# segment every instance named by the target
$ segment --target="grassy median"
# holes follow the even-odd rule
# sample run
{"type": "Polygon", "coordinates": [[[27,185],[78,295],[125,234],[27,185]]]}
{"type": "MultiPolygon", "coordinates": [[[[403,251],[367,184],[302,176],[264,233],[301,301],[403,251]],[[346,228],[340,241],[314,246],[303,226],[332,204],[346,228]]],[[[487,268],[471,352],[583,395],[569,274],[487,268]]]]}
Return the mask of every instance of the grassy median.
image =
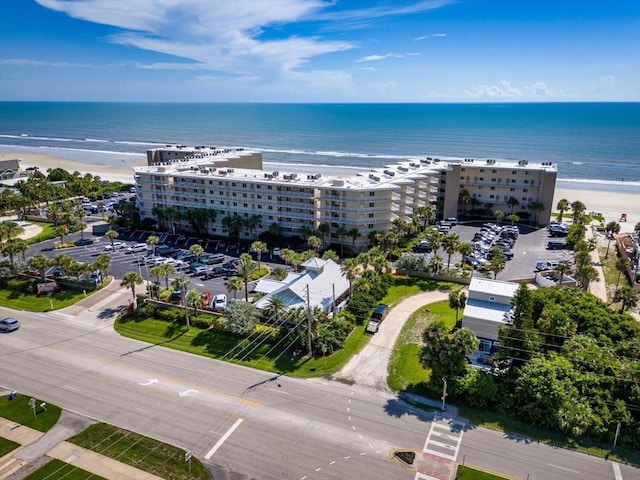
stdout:
{"type": "Polygon", "coordinates": [[[7,439],[0,437],[0,458],[19,447],[21,445],[17,443],[7,439]]]}
{"type": "Polygon", "coordinates": [[[55,405],[47,404],[44,410],[40,407],[42,401],[39,399],[35,399],[35,410],[29,404],[31,397],[19,394],[13,400],[9,400],[9,395],[0,397],[0,416],[8,419],[12,421],[42,432],[46,432],[56,424],[61,414],[61,409],[55,405]]]}
{"type": "Polygon", "coordinates": [[[191,474],[189,470],[189,464],[185,459],[185,450],[108,424],[98,423],[91,426],[79,434],[69,439],[68,441],[79,446],[126,464],[168,480],[210,480],[211,476],[202,463],[195,457],[191,457],[191,474]]]}
{"type": "Polygon", "coordinates": [[[24,479],[27,480],[48,480],[52,479],[79,480],[108,480],[103,477],[91,473],[57,459],[53,459],[45,465],[24,479]]]}

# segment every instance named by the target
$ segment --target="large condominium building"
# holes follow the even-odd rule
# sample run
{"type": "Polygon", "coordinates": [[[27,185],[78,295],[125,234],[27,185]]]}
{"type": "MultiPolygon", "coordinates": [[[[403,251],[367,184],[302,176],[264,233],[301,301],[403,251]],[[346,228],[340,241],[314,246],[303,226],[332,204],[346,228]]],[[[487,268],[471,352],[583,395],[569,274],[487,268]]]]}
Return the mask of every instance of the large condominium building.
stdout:
{"type": "MultiPolygon", "coordinates": [[[[148,166],[134,168],[138,203],[142,217],[155,218],[158,211],[169,207],[182,214],[191,209],[206,209],[214,212],[207,228],[209,234],[223,236],[227,234],[223,226],[224,217],[237,215],[255,225],[253,229],[244,228],[240,234],[241,238],[249,239],[277,224],[283,235],[294,235],[305,229],[316,230],[322,223],[330,226],[325,238],[327,243],[343,244],[360,251],[371,245],[369,233],[389,231],[395,219],[411,217],[417,208],[426,205],[438,205],[439,213],[445,217],[456,216],[459,210],[460,191],[464,188],[474,198],[485,201],[483,180],[464,180],[471,173],[466,163],[462,165],[429,158],[418,159],[349,176],[338,177],[318,170],[300,173],[298,165],[295,172],[265,171],[262,167],[262,156],[260,152],[242,149],[217,149],[210,147],[171,146],[148,151],[148,166]]],[[[508,192],[520,200],[527,194],[530,202],[553,196],[556,169],[549,166],[531,168],[524,165],[496,165],[488,170],[499,171],[500,184],[513,183],[508,192]],[[526,171],[536,172],[534,184],[522,181],[510,182],[513,168],[524,176],[526,171]],[[541,171],[553,171],[553,182],[539,183],[541,171]]],[[[172,228],[190,229],[187,220],[176,220],[172,228]]],[[[494,202],[496,209],[503,201],[502,197],[494,202]]],[[[487,187],[486,202],[490,200],[490,191],[487,187]]],[[[541,213],[538,218],[544,222],[545,216],[541,213]]]]}

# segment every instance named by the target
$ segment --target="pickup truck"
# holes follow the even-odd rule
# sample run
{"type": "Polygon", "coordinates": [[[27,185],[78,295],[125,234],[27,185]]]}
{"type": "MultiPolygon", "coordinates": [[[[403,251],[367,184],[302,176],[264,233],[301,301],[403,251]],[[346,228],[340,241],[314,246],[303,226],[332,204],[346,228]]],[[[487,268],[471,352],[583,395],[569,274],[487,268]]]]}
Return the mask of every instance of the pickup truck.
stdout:
{"type": "Polygon", "coordinates": [[[368,333],[375,333],[378,331],[380,324],[386,317],[389,309],[387,305],[381,304],[376,306],[365,329],[368,333]]]}

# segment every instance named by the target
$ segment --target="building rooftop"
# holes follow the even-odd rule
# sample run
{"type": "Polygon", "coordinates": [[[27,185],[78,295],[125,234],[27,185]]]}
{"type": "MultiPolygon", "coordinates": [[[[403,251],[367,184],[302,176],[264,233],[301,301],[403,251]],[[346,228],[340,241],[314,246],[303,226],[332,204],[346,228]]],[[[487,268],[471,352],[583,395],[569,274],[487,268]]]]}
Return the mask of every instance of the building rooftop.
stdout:
{"type": "Polygon", "coordinates": [[[475,318],[498,323],[505,323],[505,314],[511,311],[511,305],[473,299],[468,299],[466,303],[463,315],[464,318],[475,318]]]}
{"type": "Polygon", "coordinates": [[[515,294],[519,286],[517,283],[494,280],[475,277],[471,281],[469,287],[469,292],[476,292],[512,298],[515,294]]]}

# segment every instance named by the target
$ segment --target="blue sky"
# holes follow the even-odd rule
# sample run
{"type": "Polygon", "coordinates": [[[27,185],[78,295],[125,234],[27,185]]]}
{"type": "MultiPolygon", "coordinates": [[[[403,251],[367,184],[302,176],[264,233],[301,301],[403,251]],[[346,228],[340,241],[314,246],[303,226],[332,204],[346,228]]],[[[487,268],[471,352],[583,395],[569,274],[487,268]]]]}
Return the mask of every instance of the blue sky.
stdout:
{"type": "Polygon", "coordinates": [[[0,100],[195,102],[431,102],[640,101],[640,1],[619,0],[210,0],[0,0],[0,100]]]}

